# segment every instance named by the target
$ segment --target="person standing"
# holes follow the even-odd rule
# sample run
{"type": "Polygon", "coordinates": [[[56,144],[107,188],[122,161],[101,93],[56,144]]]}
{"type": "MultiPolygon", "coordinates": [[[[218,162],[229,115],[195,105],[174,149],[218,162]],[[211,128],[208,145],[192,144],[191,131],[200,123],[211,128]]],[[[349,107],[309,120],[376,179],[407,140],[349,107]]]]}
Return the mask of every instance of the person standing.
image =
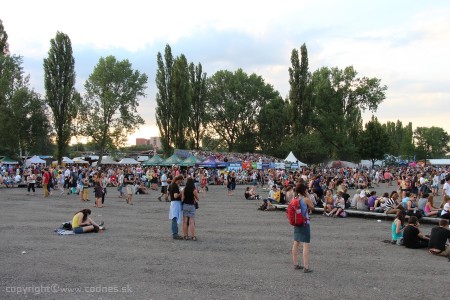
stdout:
{"type": "Polygon", "coordinates": [[[119,193],[119,198],[122,198],[124,193],[123,194],[124,180],[124,174],[123,170],[119,170],[118,181],[118,190],[120,194],[119,193]]]}
{"type": "Polygon", "coordinates": [[[314,208],[313,204],[307,192],[307,186],[304,184],[297,184],[295,191],[299,198],[299,202],[302,214],[308,220],[304,226],[294,226],[294,240],[292,250],[292,256],[294,267],[294,269],[303,269],[303,273],[309,273],[313,271],[309,267],[309,256],[310,234],[310,226],[309,211],[314,208]],[[303,266],[299,265],[298,260],[298,249],[300,243],[302,243],[303,261],[303,266]]]}
{"type": "Polygon", "coordinates": [[[101,181],[102,193],[101,200],[102,206],[103,206],[106,194],[107,194],[107,179],[105,175],[106,174],[102,172],[101,175],[101,181]]]}
{"type": "Polygon", "coordinates": [[[45,167],[43,174],[43,187],[44,197],[48,197],[49,195],[49,186],[51,178],[50,174],[47,167],[46,169],[45,167]]]}
{"type": "Polygon", "coordinates": [[[445,183],[444,183],[442,191],[442,195],[444,199],[442,202],[441,206],[442,208],[445,204],[446,203],[445,198],[446,196],[450,197],[450,174],[448,175],[446,175],[445,179],[445,183]]]}
{"type": "Polygon", "coordinates": [[[194,241],[198,240],[195,235],[195,222],[196,204],[199,200],[199,195],[194,183],[194,179],[191,177],[187,179],[186,185],[181,194],[181,199],[183,203],[182,207],[183,215],[183,235],[185,240],[191,239],[194,241]],[[189,229],[190,237],[189,239],[188,230],[189,229]]]}
{"type": "Polygon", "coordinates": [[[175,177],[168,189],[170,194],[171,203],[170,204],[169,218],[171,221],[172,235],[173,239],[179,240],[184,238],[178,234],[178,224],[180,224],[182,219],[182,212],[181,195],[179,185],[184,176],[180,175],[175,177]]]}
{"type": "Polygon", "coordinates": [[[124,176],[124,183],[126,187],[126,194],[127,192],[126,199],[126,203],[132,205],[133,205],[132,200],[135,181],[135,177],[132,171],[131,167],[128,167],[127,172],[124,176]]]}
{"type": "Polygon", "coordinates": [[[161,170],[161,194],[158,198],[159,201],[162,201],[161,198],[164,194],[165,200],[167,203],[168,201],[167,191],[168,187],[168,178],[166,172],[163,170],[161,170]]]}
{"type": "Polygon", "coordinates": [[[28,187],[27,185],[28,193],[29,194],[32,189],[33,195],[35,195],[35,191],[36,177],[34,173],[32,172],[31,171],[28,177],[27,178],[28,187]]]}

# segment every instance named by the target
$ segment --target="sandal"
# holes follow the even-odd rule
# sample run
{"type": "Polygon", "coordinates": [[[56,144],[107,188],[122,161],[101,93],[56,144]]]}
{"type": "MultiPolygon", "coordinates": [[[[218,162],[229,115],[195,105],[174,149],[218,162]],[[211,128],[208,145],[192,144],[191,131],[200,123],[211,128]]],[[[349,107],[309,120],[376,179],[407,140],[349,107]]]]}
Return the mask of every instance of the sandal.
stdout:
{"type": "Polygon", "coordinates": [[[295,265],[294,268],[295,270],[304,269],[304,267],[300,265],[295,265]]]}
{"type": "Polygon", "coordinates": [[[189,240],[191,238],[188,236],[184,236],[184,238],[183,236],[184,240],[189,240]]]}
{"type": "Polygon", "coordinates": [[[197,239],[194,235],[191,239],[194,241],[197,241],[197,239]]]}
{"type": "Polygon", "coordinates": [[[304,268],[304,271],[302,272],[306,273],[310,273],[314,272],[310,269],[304,268]]]}

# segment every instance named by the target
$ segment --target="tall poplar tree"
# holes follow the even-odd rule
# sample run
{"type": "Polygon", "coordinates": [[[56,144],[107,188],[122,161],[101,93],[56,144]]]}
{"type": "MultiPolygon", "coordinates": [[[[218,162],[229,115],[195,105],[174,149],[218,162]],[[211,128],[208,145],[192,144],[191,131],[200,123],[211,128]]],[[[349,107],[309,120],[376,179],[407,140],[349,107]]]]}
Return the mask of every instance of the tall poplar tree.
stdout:
{"type": "Polygon", "coordinates": [[[4,28],[2,20],[0,18],[0,56],[3,56],[8,54],[9,53],[8,40],[8,36],[4,28]]]}
{"type": "Polygon", "coordinates": [[[206,106],[207,98],[206,91],[206,73],[203,73],[202,69],[202,65],[199,63],[196,67],[192,62],[189,67],[190,78],[191,92],[191,107],[192,105],[191,118],[189,124],[191,131],[191,135],[194,141],[194,148],[199,150],[200,146],[200,142],[203,138],[205,129],[205,125],[207,121],[206,106]]]}
{"type": "Polygon", "coordinates": [[[75,65],[70,38],[65,34],[58,31],[55,38],[50,40],[50,49],[48,53],[48,58],[44,59],[44,78],[46,95],[45,100],[52,112],[53,127],[56,132],[56,154],[58,163],[61,163],[63,157],[67,152],[69,143],[73,133],[72,120],[77,116],[78,103],[80,98],[74,87],[75,83],[75,65]]]}
{"type": "Polygon", "coordinates": [[[170,46],[166,44],[164,55],[164,61],[162,54],[158,51],[157,58],[157,63],[158,67],[155,80],[157,89],[156,100],[157,104],[156,111],[156,120],[160,133],[163,150],[168,155],[172,146],[171,133],[171,118],[173,98],[172,91],[172,82],[171,75],[172,77],[173,58],[170,46]]]}

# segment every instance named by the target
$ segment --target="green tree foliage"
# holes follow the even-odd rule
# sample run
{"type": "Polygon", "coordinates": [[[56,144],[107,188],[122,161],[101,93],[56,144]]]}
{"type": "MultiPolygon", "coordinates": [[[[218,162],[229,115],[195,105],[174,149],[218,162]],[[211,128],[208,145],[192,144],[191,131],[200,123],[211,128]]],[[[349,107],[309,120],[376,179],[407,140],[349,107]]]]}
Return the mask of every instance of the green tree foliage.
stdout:
{"type": "Polygon", "coordinates": [[[404,127],[403,134],[400,145],[400,152],[401,156],[403,159],[412,160],[414,156],[415,150],[413,135],[412,123],[410,122],[404,127]]]}
{"type": "Polygon", "coordinates": [[[357,156],[357,137],[362,129],[362,124],[361,111],[368,109],[374,112],[380,103],[384,100],[387,87],[380,85],[380,80],[376,78],[357,77],[357,72],[351,67],[347,67],[343,69],[323,67],[313,73],[311,82],[313,103],[312,124],[313,128],[322,136],[323,141],[330,158],[349,160],[354,160],[357,156]]]}
{"type": "Polygon", "coordinates": [[[33,91],[29,86],[29,77],[24,75],[22,65],[23,61],[22,57],[14,55],[10,55],[8,51],[8,36],[4,29],[2,21],[0,19],[0,125],[0,153],[13,156],[39,152],[48,154],[51,149],[50,134],[51,130],[45,105],[38,94],[33,91]]]}
{"type": "Polygon", "coordinates": [[[206,105],[207,101],[206,78],[206,73],[203,73],[202,69],[202,65],[199,63],[196,67],[192,62],[189,66],[189,70],[191,90],[191,101],[192,107],[191,116],[190,120],[188,124],[191,132],[190,135],[193,139],[195,149],[200,149],[200,143],[204,135],[207,122],[206,105]]]}
{"type": "Polygon", "coordinates": [[[417,127],[414,132],[414,138],[416,143],[416,147],[417,159],[443,158],[450,150],[449,146],[449,142],[450,138],[447,132],[442,128],[432,126],[434,127],[417,127]]]}
{"type": "Polygon", "coordinates": [[[255,74],[247,75],[241,68],[233,73],[229,71],[217,71],[208,81],[208,88],[209,102],[207,106],[207,113],[209,116],[209,129],[225,141],[228,147],[228,151],[254,152],[257,145],[257,118],[261,109],[268,101],[273,100],[279,97],[279,93],[275,91],[271,85],[265,83],[263,79],[255,74]]]}
{"type": "Polygon", "coordinates": [[[3,24],[2,20],[0,18],[0,56],[4,56],[8,54],[9,52],[8,39],[8,35],[5,30],[3,24]]]}
{"type": "Polygon", "coordinates": [[[65,34],[61,32],[57,32],[56,37],[50,41],[50,49],[48,53],[48,58],[44,59],[44,78],[46,94],[45,100],[52,111],[53,126],[56,132],[56,148],[57,146],[56,156],[59,164],[62,160],[62,157],[68,153],[68,146],[71,138],[74,133],[72,124],[72,120],[76,118],[77,110],[79,106],[80,98],[74,87],[75,83],[75,65],[70,38],[65,34]]]}
{"type": "Polygon", "coordinates": [[[155,80],[157,89],[156,100],[157,104],[156,111],[156,120],[160,133],[161,141],[164,152],[168,155],[172,148],[171,131],[172,133],[172,120],[171,116],[173,104],[172,83],[172,78],[173,58],[170,46],[166,44],[164,56],[164,61],[160,51],[157,55],[157,63],[158,67],[155,80]]]}
{"type": "Polygon", "coordinates": [[[172,86],[172,100],[170,109],[171,109],[170,117],[171,121],[170,136],[175,148],[181,149],[185,149],[187,145],[187,140],[190,128],[189,123],[191,115],[191,100],[189,74],[189,67],[185,55],[180,55],[179,57],[175,58],[172,70],[171,80],[172,86]]]}
{"type": "Polygon", "coordinates": [[[291,120],[293,129],[292,129],[294,137],[300,138],[300,136],[308,132],[308,127],[310,124],[312,109],[310,90],[310,75],[308,67],[308,55],[306,46],[304,43],[300,49],[301,58],[299,60],[299,54],[297,50],[293,48],[291,55],[291,63],[292,65],[289,69],[289,82],[290,86],[289,97],[292,108],[291,120]]]}
{"type": "MultiPolygon", "coordinates": [[[[281,97],[277,97],[263,106],[257,118],[258,122],[259,135],[258,136],[258,142],[262,152],[277,157],[284,157],[286,152],[282,146],[288,144],[286,138],[288,136],[290,123],[287,117],[289,103],[284,101],[281,97]]],[[[292,146],[288,145],[289,149],[292,146]]]]}
{"type": "Polygon", "coordinates": [[[147,81],[147,76],[132,68],[131,63],[127,60],[119,61],[113,56],[109,56],[105,58],[101,58],[86,82],[85,87],[86,93],[82,100],[80,119],[80,130],[81,134],[95,142],[98,145],[100,161],[106,149],[115,149],[125,143],[128,134],[132,134],[139,125],[144,124],[144,119],[137,113],[138,101],[138,97],[144,97],[147,81]]]}
{"type": "Polygon", "coordinates": [[[384,128],[388,135],[389,139],[389,146],[390,144],[389,150],[386,152],[391,155],[400,156],[400,146],[402,142],[405,130],[401,121],[397,119],[397,122],[393,122],[389,121],[385,124],[383,124],[384,128]]]}
{"type": "Polygon", "coordinates": [[[365,130],[361,132],[358,138],[358,149],[361,157],[365,159],[369,159],[372,163],[373,168],[375,161],[384,159],[385,155],[389,149],[389,138],[385,129],[374,115],[371,119],[365,126],[365,130]]]}

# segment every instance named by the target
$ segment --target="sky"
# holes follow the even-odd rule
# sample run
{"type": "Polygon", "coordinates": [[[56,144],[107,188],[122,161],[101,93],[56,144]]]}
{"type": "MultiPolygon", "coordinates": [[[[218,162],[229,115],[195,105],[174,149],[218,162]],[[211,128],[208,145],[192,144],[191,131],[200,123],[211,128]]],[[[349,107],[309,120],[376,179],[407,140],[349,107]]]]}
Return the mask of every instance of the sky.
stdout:
{"type": "MultiPolygon", "coordinates": [[[[119,60],[128,59],[132,64],[132,68],[148,75],[147,95],[139,100],[138,113],[145,119],[145,124],[129,138],[129,144],[134,144],[136,137],[147,138],[160,135],[155,121],[156,93],[155,79],[157,52],[164,53],[165,46],[169,43],[174,57],[184,54],[189,62],[200,63],[209,77],[219,70],[234,71],[241,67],[245,73],[259,75],[285,98],[289,92],[289,73],[291,52],[305,43],[308,49],[309,67],[311,72],[325,66],[344,68],[351,65],[357,70],[358,76],[377,77],[388,87],[386,98],[374,114],[381,123],[400,120],[405,125],[412,121],[413,128],[438,126],[450,133],[449,111],[450,103],[450,1],[440,0],[429,1],[417,0],[402,1],[344,0],[337,1],[323,0],[235,1],[180,0],[164,1],[134,1],[98,0],[94,1],[16,0],[1,3],[0,16],[7,33],[11,53],[23,56],[25,73],[30,75],[30,86],[44,96],[43,59],[47,57],[51,39],[60,31],[68,35],[71,39],[76,71],[76,89],[84,94],[84,84],[101,57],[113,55],[119,60]]],[[[364,123],[370,119],[372,112],[366,111],[363,115],[364,123]]]]}

